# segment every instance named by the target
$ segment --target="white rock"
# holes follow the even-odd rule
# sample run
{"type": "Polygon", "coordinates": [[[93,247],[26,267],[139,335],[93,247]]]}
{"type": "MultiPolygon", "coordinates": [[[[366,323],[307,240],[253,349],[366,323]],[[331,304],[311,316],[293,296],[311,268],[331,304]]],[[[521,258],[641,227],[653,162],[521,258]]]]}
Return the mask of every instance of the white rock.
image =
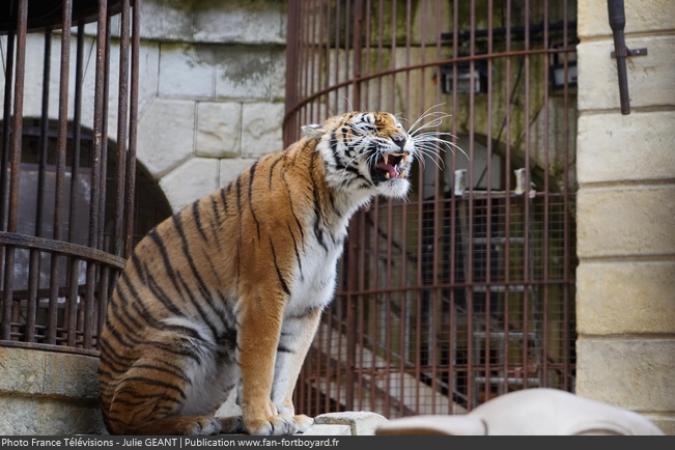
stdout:
{"type": "Polygon", "coordinates": [[[349,426],[352,435],[374,435],[377,428],[389,421],[383,416],[376,413],[364,411],[348,411],[346,412],[328,413],[317,416],[314,423],[318,425],[340,425],[349,426]]]}
{"type": "Polygon", "coordinates": [[[147,105],[139,124],[138,149],[138,158],[155,178],[159,178],[192,154],[194,145],[194,127],[195,103],[191,101],[160,99],[156,99],[147,105]]]}
{"type": "Polygon", "coordinates": [[[220,103],[200,102],[197,106],[196,155],[215,157],[231,157],[239,155],[240,151],[241,119],[241,103],[220,103]]]}
{"type": "Polygon", "coordinates": [[[322,436],[341,435],[345,435],[347,436],[352,435],[350,426],[348,425],[317,424],[314,424],[306,431],[301,435],[306,436],[322,436]]]}
{"type": "Polygon", "coordinates": [[[161,179],[160,184],[174,212],[178,211],[185,206],[201,197],[211,193],[217,189],[218,185],[218,168],[219,162],[217,159],[197,158],[192,158],[161,179]]]}
{"type": "Polygon", "coordinates": [[[283,145],[282,140],[282,124],[284,109],[283,103],[251,103],[243,105],[242,124],[242,138],[241,151],[242,155],[253,155],[258,156],[282,149],[283,145]]]}

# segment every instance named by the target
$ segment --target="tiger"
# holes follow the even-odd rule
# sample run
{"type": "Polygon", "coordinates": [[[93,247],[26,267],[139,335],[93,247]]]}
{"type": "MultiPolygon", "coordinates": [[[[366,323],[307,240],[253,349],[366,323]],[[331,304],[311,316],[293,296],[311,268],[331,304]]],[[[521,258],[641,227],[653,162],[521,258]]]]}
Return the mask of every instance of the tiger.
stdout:
{"type": "Polygon", "coordinates": [[[314,422],[312,418],[294,412],[293,393],[298,376],[320,320],[322,310],[330,303],[335,292],[337,267],[351,216],[375,197],[404,198],[410,189],[411,172],[418,148],[395,114],[384,112],[349,112],[303,128],[303,137],[284,150],[264,155],[225,187],[190,204],[152,229],[135,247],[116,282],[98,342],[100,353],[99,379],[102,415],[108,431],[113,434],[157,434],[202,435],[241,432],[257,435],[301,434],[314,422]],[[215,412],[231,393],[235,395],[242,414],[229,417],[215,417],[215,412]]]}

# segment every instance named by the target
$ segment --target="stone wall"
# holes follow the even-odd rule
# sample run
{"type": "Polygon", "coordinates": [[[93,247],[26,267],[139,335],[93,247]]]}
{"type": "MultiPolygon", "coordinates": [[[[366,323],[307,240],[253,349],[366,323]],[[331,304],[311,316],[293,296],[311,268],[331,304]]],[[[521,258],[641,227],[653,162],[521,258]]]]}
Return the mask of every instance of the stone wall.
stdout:
{"type": "Polygon", "coordinates": [[[675,278],[675,33],[675,2],[626,0],[626,43],[629,48],[648,47],[648,56],[631,58],[627,62],[632,112],[627,116],[620,115],[616,63],[610,56],[613,46],[605,2],[581,0],[578,6],[579,117],[577,174],[579,183],[577,220],[578,224],[577,318],[578,334],[577,394],[634,410],[649,416],[667,433],[675,434],[675,278]]]}
{"type": "Polygon", "coordinates": [[[150,0],[143,3],[142,18],[142,38],[145,45],[153,46],[158,55],[155,61],[157,74],[156,95],[144,102],[139,122],[138,158],[159,182],[174,210],[228,183],[258,156],[281,148],[281,123],[284,109],[285,37],[285,2],[268,0],[242,1],[209,0],[204,1],[150,0]]]}

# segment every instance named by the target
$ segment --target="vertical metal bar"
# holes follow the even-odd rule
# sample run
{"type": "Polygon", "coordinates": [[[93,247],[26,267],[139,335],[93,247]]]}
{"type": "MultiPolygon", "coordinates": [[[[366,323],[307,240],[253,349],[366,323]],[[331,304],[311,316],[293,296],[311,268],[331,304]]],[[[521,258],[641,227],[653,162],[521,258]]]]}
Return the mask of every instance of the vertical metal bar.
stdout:
{"type": "MultiPolygon", "coordinates": [[[[298,74],[299,62],[298,58],[299,36],[298,30],[299,26],[299,14],[300,0],[289,0],[288,7],[289,8],[287,25],[286,68],[285,95],[286,93],[286,114],[299,101],[298,92],[298,74]]],[[[296,129],[300,128],[297,121],[297,112],[286,121],[283,138],[285,147],[289,145],[298,138],[296,129]]]]}
{"type": "MultiPolygon", "coordinates": [[[[369,279],[370,288],[377,291],[363,308],[368,310],[369,325],[367,331],[371,341],[371,347],[370,366],[369,370],[370,376],[370,391],[369,395],[370,401],[369,410],[375,410],[376,392],[375,388],[376,374],[376,364],[375,359],[379,337],[378,331],[372,324],[376,323],[378,311],[382,296],[379,292],[380,283],[379,268],[380,242],[380,205],[379,198],[376,197],[373,205],[370,210],[364,214],[371,215],[372,211],[373,223],[368,238],[368,242],[374,242],[374,249],[369,260],[373,264],[371,269],[369,265],[361,267],[367,267],[370,275],[369,279]]],[[[366,348],[366,339],[364,339],[362,351],[366,348]]],[[[365,299],[361,296],[362,301],[365,299]]]]}
{"type": "Polygon", "coordinates": [[[362,0],[355,0],[354,11],[354,25],[353,44],[354,48],[353,63],[353,77],[354,81],[352,89],[352,104],[354,109],[361,110],[361,84],[359,80],[361,76],[361,35],[363,8],[362,0]]]}
{"type": "MultiPolygon", "coordinates": [[[[118,106],[117,151],[117,172],[115,210],[116,214],[114,246],[116,255],[122,256],[125,249],[124,244],[125,191],[126,165],[128,138],[128,123],[129,65],[129,0],[123,0],[120,23],[120,40],[118,106]]],[[[98,50],[103,54],[103,48],[97,46],[98,50]]]]}
{"type": "MultiPolygon", "coordinates": [[[[336,7],[335,12],[335,42],[334,53],[335,57],[334,72],[334,82],[336,85],[339,81],[340,67],[340,28],[341,24],[340,17],[340,6],[342,2],[338,1],[339,2],[335,2],[336,7]]],[[[334,92],[334,106],[333,104],[334,111],[331,112],[334,114],[338,114],[340,109],[339,106],[339,89],[335,89],[334,92]]]]}
{"type": "MultiPolygon", "coordinates": [[[[101,159],[104,142],[107,138],[103,133],[104,127],[103,123],[105,82],[106,75],[105,70],[106,65],[105,61],[108,57],[106,50],[107,41],[106,37],[107,19],[107,0],[99,0],[97,23],[96,58],[96,71],[94,105],[94,140],[92,160],[91,195],[89,230],[89,247],[96,247],[98,243],[99,227],[99,213],[100,204],[105,202],[105,198],[101,199],[100,182],[102,167],[106,162],[101,159]]],[[[89,260],[86,264],[86,297],[84,319],[84,332],[83,343],[85,348],[90,348],[93,344],[93,319],[95,300],[96,270],[97,264],[89,260]]],[[[122,22],[126,21],[128,16],[129,0],[124,0],[122,6],[122,22]]],[[[126,103],[126,91],[120,87],[120,103],[126,103]]],[[[118,173],[124,174],[125,166],[118,166],[118,173]]],[[[116,213],[123,218],[124,210],[119,208],[116,213]]],[[[120,122],[125,119],[126,115],[117,114],[120,122]]],[[[123,30],[121,34],[122,45],[124,45],[125,33],[123,30]]]]}
{"type": "MultiPolygon", "coordinates": [[[[422,304],[424,297],[424,285],[422,261],[423,256],[422,247],[419,243],[423,242],[424,196],[424,171],[419,169],[417,182],[418,192],[417,215],[418,228],[417,233],[418,250],[417,257],[417,280],[416,329],[416,375],[415,377],[418,382],[415,389],[415,410],[419,414],[420,406],[420,387],[419,383],[422,377],[422,364],[421,355],[423,343],[422,342],[422,304]]],[[[424,8],[421,9],[419,20],[419,24],[421,47],[420,53],[421,57],[421,63],[425,62],[426,17],[424,8]]],[[[424,111],[425,83],[425,69],[420,69],[421,75],[419,104],[418,111],[424,111]]]]}
{"type": "MultiPolygon", "coordinates": [[[[36,237],[42,235],[42,227],[44,207],[44,196],[45,174],[47,162],[49,119],[49,93],[51,62],[51,30],[46,30],[44,38],[43,69],[40,132],[37,193],[36,204],[36,216],[34,233],[36,237]]],[[[40,280],[40,262],[41,252],[32,248],[30,252],[29,275],[29,292],[26,328],[26,341],[34,342],[36,333],[35,329],[39,286],[40,280]]]]}
{"type": "MultiPolygon", "coordinates": [[[[301,51],[301,63],[302,61],[301,78],[302,82],[301,89],[301,95],[302,99],[306,98],[309,93],[309,46],[310,20],[309,7],[307,1],[303,1],[301,11],[302,25],[301,23],[302,37],[302,42],[300,47],[301,51]]],[[[307,106],[305,103],[300,112],[300,122],[302,126],[307,123],[307,106]]]]}
{"type": "MultiPolygon", "coordinates": [[[[323,82],[323,89],[326,89],[330,84],[331,63],[330,52],[331,38],[330,33],[332,20],[334,16],[331,11],[330,2],[327,0],[322,1],[324,5],[325,27],[323,34],[324,38],[324,44],[323,55],[325,62],[324,61],[323,82]]],[[[330,102],[330,94],[326,93],[323,97],[324,106],[323,111],[322,120],[330,116],[331,115],[330,102]]]]}
{"type": "MultiPolygon", "coordinates": [[[[492,160],[492,76],[493,64],[492,58],[487,58],[487,136],[486,177],[487,181],[486,208],[486,242],[485,283],[486,287],[485,292],[485,359],[484,376],[485,380],[484,401],[490,400],[491,395],[491,350],[490,346],[492,337],[491,332],[491,296],[492,278],[491,274],[492,218],[492,170],[491,166],[492,160]]],[[[492,55],[493,51],[493,0],[488,0],[488,15],[487,19],[488,37],[488,46],[487,51],[488,55],[492,55]]]]}
{"type": "MultiPolygon", "coordinates": [[[[352,21],[351,2],[353,0],[345,0],[345,55],[344,74],[345,80],[348,80],[351,74],[350,69],[350,36],[352,39],[352,46],[353,44],[353,36],[351,30],[352,21]]],[[[345,111],[353,110],[354,108],[350,100],[350,91],[349,86],[346,85],[344,98],[345,102],[345,111]]]]}
{"type": "Polygon", "coordinates": [[[83,73],[84,35],[84,23],[79,23],[77,28],[76,49],[75,87],[75,91],[73,123],[74,134],[73,141],[73,149],[71,165],[71,174],[70,193],[68,222],[69,226],[68,239],[71,242],[75,242],[76,229],[75,225],[79,219],[76,217],[77,209],[77,190],[80,167],[81,151],[81,123],[82,101],[83,73]]]}
{"type": "MultiPolygon", "coordinates": [[[[8,223],[7,228],[9,232],[16,232],[18,223],[18,213],[20,169],[22,142],[25,60],[28,0],[20,0],[16,17],[17,43],[15,73],[15,89],[13,119],[11,142],[12,151],[9,163],[11,170],[9,193],[9,200],[8,223]]],[[[10,339],[11,327],[11,320],[10,316],[13,299],[14,265],[14,247],[6,246],[4,293],[3,297],[4,306],[2,326],[2,339],[10,339]]]]}
{"type": "Polygon", "coordinates": [[[346,360],[347,364],[345,377],[346,391],[345,405],[348,411],[354,409],[354,378],[356,341],[356,333],[348,332],[355,329],[354,325],[356,321],[353,299],[354,284],[357,276],[357,266],[352,262],[356,256],[357,242],[353,239],[349,239],[348,256],[349,265],[348,284],[348,293],[346,297],[347,316],[346,339],[346,360]]]}
{"type": "MultiPolygon", "coordinates": [[[[522,356],[522,365],[523,387],[528,388],[529,368],[528,360],[529,342],[529,321],[530,317],[529,308],[529,294],[532,287],[530,283],[530,242],[529,238],[530,232],[530,222],[529,218],[530,210],[530,199],[529,195],[530,183],[530,91],[530,56],[526,52],[524,61],[525,67],[525,96],[524,115],[525,165],[525,191],[523,194],[523,235],[524,239],[523,254],[523,283],[524,289],[523,293],[522,320],[523,327],[522,356]]],[[[525,51],[530,50],[530,5],[529,0],[525,0],[524,9],[525,41],[525,51]]]]}
{"type": "Polygon", "coordinates": [[[105,59],[103,81],[102,129],[101,132],[102,137],[101,148],[101,167],[99,183],[99,196],[100,198],[98,215],[99,231],[96,246],[108,252],[115,251],[110,248],[110,240],[106,243],[105,239],[107,180],[108,175],[107,171],[108,165],[108,119],[109,97],[110,53],[110,41],[111,29],[110,31],[111,17],[109,10],[106,18],[105,39],[105,59]]]}
{"type": "MultiPolygon", "coordinates": [[[[62,19],[59,100],[59,118],[57,144],[57,156],[55,190],[55,201],[53,225],[53,239],[60,241],[63,237],[63,219],[64,207],[63,196],[67,141],[69,76],[70,62],[70,44],[72,5],[72,0],[62,0],[62,7],[63,14],[62,19]]],[[[58,253],[52,253],[50,272],[50,295],[48,315],[49,320],[48,329],[48,343],[56,345],[57,319],[57,305],[59,286],[59,273],[58,269],[60,256],[58,253]]]]}
{"type": "MultiPolygon", "coordinates": [[[[548,363],[549,319],[548,315],[549,301],[549,212],[550,205],[549,178],[549,167],[550,163],[549,156],[549,104],[548,87],[543,88],[544,102],[543,106],[544,122],[544,138],[543,143],[544,149],[544,207],[543,240],[543,306],[542,329],[543,340],[541,354],[540,358],[542,366],[541,386],[544,387],[549,387],[548,368],[548,363]]],[[[549,46],[549,22],[548,0],[544,0],[543,11],[544,18],[543,22],[544,28],[544,48],[548,50],[549,46]]],[[[549,56],[545,54],[543,66],[543,82],[546,86],[549,81],[549,56]]]]}
{"type": "MultiPolygon", "coordinates": [[[[399,392],[401,407],[401,414],[404,414],[405,396],[405,384],[408,359],[407,344],[409,346],[407,329],[408,325],[407,321],[409,312],[408,310],[409,306],[407,301],[409,290],[404,290],[402,295],[401,314],[400,355],[401,361],[400,363],[399,392]]],[[[400,282],[403,286],[407,286],[407,268],[408,264],[407,257],[407,247],[408,225],[409,216],[407,202],[403,202],[402,209],[402,236],[401,275],[400,282]]],[[[406,0],[406,10],[405,23],[406,37],[405,54],[406,66],[410,66],[410,51],[411,9],[411,0],[406,0]]],[[[410,119],[410,71],[405,71],[405,101],[403,105],[406,119],[410,119]]]]}
{"type": "Polygon", "coordinates": [[[80,260],[74,257],[70,257],[66,259],[69,266],[67,285],[68,285],[68,293],[65,314],[67,337],[67,345],[73,347],[76,345],[77,339],[77,323],[78,301],[79,293],[78,286],[80,266],[80,260]]]}
{"type": "MultiPolygon", "coordinates": [[[[357,334],[360,345],[360,357],[358,361],[358,391],[359,395],[358,410],[364,410],[364,370],[365,366],[364,357],[364,350],[366,346],[364,300],[362,293],[356,296],[358,301],[357,316],[357,334]]],[[[368,265],[366,254],[370,247],[371,240],[367,239],[366,226],[366,211],[362,211],[358,218],[358,229],[357,239],[359,251],[358,267],[363,269],[359,271],[358,280],[358,291],[363,292],[366,288],[366,279],[365,275],[368,265]]]]}
{"type": "MultiPolygon", "coordinates": [[[[378,0],[378,22],[377,43],[376,66],[376,71],[382,71],[383,49],[383,25],[384,7],[383,0],[378,0]]],[[[383,85],[381,76],[377,78],[377,110],[382,110],[383,85]]]]}
{"type": "MultiPolygon", "coordinates": [[[[104,265],[102,269],[100,287],[100,299],[101,299],[98,303],[97,326],[98,331],[102,330],[105,322],[107,302],[103,300],[108,298],[108,294],[110,285],[110,270],[111,272],[110,266],[104,265]]],[[[114,269],[113,272],[114,275],[114,269]]],[[[98,333],[97,336],[98,339],[98,333]]],[[[98,347],[98,341],[97,344],[98,347]]]]}
{"type": "MultiPolygon", "coordinates": [[[[473,320],[474,306],[473,302],[474,264],[474,196],[475,131],[475,94],[473,86],[469,90],[469,138],[468,193],[468,256],[466,281],[467,285],[466,289],[467,327],[467,409],[472,410],[475,398],[473,372],[473,356],[473,320]]],[[[475,0],[471,0],[470,9],[470,55],[475,56],[475,44],[476,13],[475,0]]],[[[470,72],[473,76],[475,69],[475,62],[470,60],[470,72]]]]}
{"type": "MultiPolygon", "coordinates": [[[[390,59],[391,58],[390,68],[395,69],[397,65],[397,25],[397,1],[393,0],[391,16],[392,14],[391,33],[392,35],[390,59]]],[[[389,107],[389,111],[396,114],[396,95],[393,94],[396,92],[396,74],[392,74],[391,79],[392,85],[390,91],[392,93],[389,97],[391,102],[389,107]]],[[[437,30],[440,38],[440,26],[437,30]]],[[[437,19],[441,20],[440,15],[437,19]]]]}
{"type": "MultiPolygon", "coordinates": [[[[456,307],[456,287],[457,263],[456,259],[457,245],[457,200],[454,191],[450,198],[450,262],[449,266],[450,274],[450,300],[449,323],[449,356],[448,379],[448,402],[451,413],[455,413],[455,405],[453,401],[453,395],[456,389],[457,367],[455,359],[458,337],[454,324],[457,320],[456,307]]],[[[457,57],[459,50],[459,9],[458,0],[453,0],[452,56],[457,57]]],[[[458,75],[457,64],[453,62],[452,71],[452,111],[458,111],[457,79],[458,75]]],[[[457,146],[458,121],[457,114],[452,113],[452,144],[457,146]]],[[[454,150],[451,155],[451,173],[454,179],[457,162],[456,154],[454,150]]]]}
{"type": "MultiPolygon", "coordinates": [[[[563,191],[563,246],[564,250],[563,261],[563,276],[564,280],[563,295],[563,340],[564,344],[563,367],[563,389],[570,390],[571,386],[570,359],[570,347],[574,344],[570,342],[569,332],[570,323],[569,319],[571,274],[570,269],[570,230],[569,217],[571,213],[569,202],[570,173],[569,114],[569,98],[568,79],[569,71],[568,56],[565,52],[564,58],[563,111],[566,111],[563,118],[564,140],[564,168],[563,191]]],[[[563,22],[563,48],[567,47],[569,42],[568,29],[568,0],[563,0],[564,13],[563,22]]]]}
{"type": "MultiPolygon", "coordinates": [[[[84,34],[84,23],[79,23],[77,28],[76,47],[75,90],[73,121],[73,137],[72,141],[73,149],[72,153],[68,221],[68,241],[74,242],[76,238],[77,204],[78,180],[80,176],[81,142],[81,121],[82,101],[84,34]]],[[[68,345],[74,346],[76,342],[76,315],[78,307],[78,290],[80,261],[75,258],[70,258],[68,268],[69,293],[68,298],[68,345]]],[[[92,195],[96,192],[92,185],[92,195]]]]}
{"type": "MultiPolygon", "coordinates": [[[[438,384],[440,363],[438,353],[439,348],[442,344],[439,340],[441,297],[441,289],[437,287],[440,281],[440,261],[442,245],[442,238],[441,234],[442,228],[443,191],[441,165],[438,160],[434,172],[433,235],[433,249],[432,280],[433,288],[431,292],[431,337],[430,341],[432,389],[431,406],[431,414],[437,413],[436,393],[439,389],[438,384]]],[[[441,60],[441,36],[442,18],[439,2],[434,2],[435,7],[431,14],[435,19],[435,25],[432,29],[435,36],[436,58],[441,60]]],[[[440,88],[434,88],[435,104],[440,104],[440,88]]],[[[434,131],[440,132],[440,124],[434,131]]],[[[439,148],[435,149],[440,152],[439,148]]]]}
{"type": "MultiPolygon", "coordinates": [[[[505,395],[509,390],[509,309],[510,287],[510,231],[511,211],[510,213],[511,201],[510,181],[511,173],[511,156],[510,152],[511,132],[510,114],[511,106],[511,59],[507,57],[505,63],[505,115],[505,165],[504,175],[505,185],[505,199],[504,262],[504,319],[503,332],[504,330],[503,351],[504,358],[503,365],[503,389],[501,393],[505,395]]],[[[511,0],[506,0],[506,38],[505,51],[508,52],[511,48],[511,0]]]]}
{"type": "MultiPolygon", "coordinates": [[[[365,61],[365,68],[360,69],[363,76],[368,76],[371,72],[371,56],[372,52],[371,47],[371,0],[366,0],[365,7],[365,48],[363,52],[363,58],[365,61]]],[[[361,94],[364,100],[362,100],[363,110],[370,110],[370,85],[373,81],[371,80],[362,83],[362,92],[361,94]]]]}
{"type": "Polygon", "coordinates": [[[134,241],[133,238],[135,210],[134,200],[135,196],[136,164],[137,140],[138,105],[139,85],[139,76],[140,62],[139,58],[140,44],[140,14],[141,0],[134,0],[132,14],[131,69],[131,78],[129,122],[129,138],[126,173],[126,190],[125,209],[127,213],[126,218],[126,245],[125,256],[129,257],[132,253],[134,241]]]}
{"type": "MultiPolygon", "coordinates": [[[[3,108],[3,130],[2,153],[0,163],[0,230],[7,230],[8,201],[9,190],[8,181],[8,166],[9,162],[12,131],[11,128],[11,122],[13,91],[14,68],[15,58],[15,32],[9,31],[7,37],[7,52],[5,70],[4,103],[3,108]]],[[[4,255],[0,255],[0,269],[4,262],[4,255]]],[[[4,277],[1,278],[0,283],[4,282],[4,277]]]]}

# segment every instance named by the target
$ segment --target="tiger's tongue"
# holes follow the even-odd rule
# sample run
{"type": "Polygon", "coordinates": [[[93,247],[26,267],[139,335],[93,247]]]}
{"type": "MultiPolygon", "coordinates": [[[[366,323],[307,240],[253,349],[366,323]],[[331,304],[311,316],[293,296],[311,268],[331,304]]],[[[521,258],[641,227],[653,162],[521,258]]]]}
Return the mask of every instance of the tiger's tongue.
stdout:
{"type": "Polygon", "coordinates": [[[377,164],[376,168],[383,170],[388,172],[389,176],[389,178],[397,178],[399,174],[399,173],[396,167],[386,163],[382,162],[378,164],[377,164]]]}

